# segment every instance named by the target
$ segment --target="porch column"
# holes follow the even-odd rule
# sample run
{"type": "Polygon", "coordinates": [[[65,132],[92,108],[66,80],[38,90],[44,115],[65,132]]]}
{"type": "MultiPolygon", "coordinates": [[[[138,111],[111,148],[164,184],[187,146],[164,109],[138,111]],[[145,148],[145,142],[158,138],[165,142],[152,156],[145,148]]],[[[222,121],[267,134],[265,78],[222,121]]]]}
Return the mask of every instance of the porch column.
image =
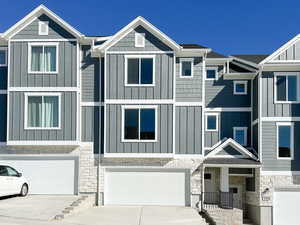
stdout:
{"type": "Polygon", "coordinates": [[[220,181],[220,188],[221,192],[229,192],[229,168],[227,167],[223,167],[221,168],[220,181]]]}

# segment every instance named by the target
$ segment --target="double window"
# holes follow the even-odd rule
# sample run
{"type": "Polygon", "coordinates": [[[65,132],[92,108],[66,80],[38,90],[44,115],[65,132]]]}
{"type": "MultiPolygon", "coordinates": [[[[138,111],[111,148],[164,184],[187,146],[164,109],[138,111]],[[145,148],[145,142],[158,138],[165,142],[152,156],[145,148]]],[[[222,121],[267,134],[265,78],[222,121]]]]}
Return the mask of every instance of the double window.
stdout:
{"type": "Polygon", "coordinates": [[[147,142],[156,141],[156,127],[157,127],[156,123],[157,117],[156,113],[157,107],[155,106],[123,106],[123,141],[129,141],[136,142],[134,141],[147,142]]]}
{"type": "Polygon", "coordinates": [[[218,68],[216,67],[208,67],[206,70],[206,80],[216,80],[218,77],[218,68]]]}
{"type": "Polygon", "coordinates": [[[0,67],[8,66],[7,65],[7,48],[5,47],[0,47],[0,67]]]}
{"type": "Polygon", "coordinates": [[[293,123],[287,122],[283,122],[285,123],[277,123],[277,158],[284,159],[291,159],[293,158],[294,144],[294,127],[293,123]]]}
{"type": "Polygon", "coordinates": [[[135,56],[131,55],[129,56],[125,56],[125,85],[128,86],[154,86],[155,61],[155,57],[153,56],[149,56],[145,55],[141,56],[135,56]]]}
{"type": "Polygon", "coordinates": [[[193,76],[193,63],[194,65],[193,59],[187,58],[181,58],[180,61],[180,77],[183,78],[192,78],[193,76]]]}
{"type": "Polygon", "coordinates": [[[218,114],[216,113],[210,113],[206,114],[206,131],[218,131],[218,114]]]}
{"type": "Polygon", "coordinates": [[[246,95],[247,93],[247,81],[234,81],[234,95],[246,95]]]}
{"type": "Polygon", "coordinates": [[[34,93],[25,93],[25,129],[60,129],[60,100],[61,96],[60,93],[54,94],[46,93],[48,94],[34,93]]]}
{"type": "Polygon", "coordinates": [[[247,127],[234,127],[233,130],[233,137],[236,142],[243,146],[247,146],[247,127]]]}
{"type": "Polygon", "coordinates": [[[296,102],[299,101],[299,83],[298,74],[288,73],[282,74],[279,73],[275,74],[275,102],[280,103],[296,102]]]}
{"type": "Polygon", "coordinates": [[[28,63],[29,73],[57,73],[58,71],[58,43],[29,43],[29,47],[28,45],[29,50],[28,63]]]}

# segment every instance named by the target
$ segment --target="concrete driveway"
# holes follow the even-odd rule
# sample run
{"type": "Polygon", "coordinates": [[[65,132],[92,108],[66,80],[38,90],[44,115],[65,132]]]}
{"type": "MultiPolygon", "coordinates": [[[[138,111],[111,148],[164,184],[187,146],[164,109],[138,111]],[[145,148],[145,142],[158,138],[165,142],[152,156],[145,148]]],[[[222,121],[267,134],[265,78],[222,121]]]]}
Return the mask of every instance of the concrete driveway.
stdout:
{"type": "Polygon", "coordinates": [[[39,195],[31,195],[26,197],[12,197],[0,198],[0,220],[5,218],[18,219],[23,219],[44,221],[48,221],[54,218],[55,215],[60,214],[64,208],[69,206],[72,202],[79,198],[76,196],[61,196],[57,195],[53,196],[39,195]]]}
{"type": "Polygon", "coordinates": [[[105,206],[103,207],[98,207],[92,208],[83,212],[79,214],[75,214],[69,217],[65,218],[62,222],[62,224],[99,225],[155,225],[206,225],[202,217],[198,214],[196,210],[188,207],[171,207],[149,206],[105,206]]]}

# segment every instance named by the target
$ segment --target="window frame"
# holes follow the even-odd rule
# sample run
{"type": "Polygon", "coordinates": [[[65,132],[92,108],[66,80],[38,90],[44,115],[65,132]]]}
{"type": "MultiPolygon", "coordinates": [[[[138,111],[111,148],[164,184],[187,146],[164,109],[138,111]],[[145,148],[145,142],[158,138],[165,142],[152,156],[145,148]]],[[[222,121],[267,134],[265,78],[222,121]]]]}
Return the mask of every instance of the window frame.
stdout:
{"type": "Polygon", "coordinates": [[[5,64],[0,64],[0,67],[7,67],[8,65],[8,48],[6,47],[0,47],[0,50],[5,52],[5,64]]]}
{"type": "MultiPolygon", "coordinates": [[[[61,128],[61,93],[49,93],[33,92],[35,93],[29,92],[31,93],[24,93],[25,100],[24,118],[24,129],[27,130],[60,130],[61,128]],[[58,127],[29,127],[28,124],[28,97],[30,97],[31,96],[43,97],[52,96],[57,96],[58,98],[58,127]]],[[[42,109],[43,111],[43,108],[42,109]]]]}
{"type": "Polygon", "coordinates": [[[206,113],[205,116],[205,131],[211,132],[215,132],[219,131],[219,113],[206,113]],[[208,129],[208,116],[216,116],[216,128],[214,129],[208,129]]]}
{"type": "Polygon", "coordinates": [[[280,160],[293,160],[294,158],[294,122],[277,122],[276,125],[276,149],[277,159],[280,160]],[[290,126],[291,133],[290,134],[290,140],[291,150],[290,157],[280,157],[279,154],[279,127],[281,126],[290,126]]]}
{"type": "Polygon", "coordinates": [[[155,86],[155,60],[156,56],[154,55],[126,55],[124,56],[125,58],[125,76],[124,80],[126,88],[127,87],[151,87],[155,86]],[[152,84],[140,84],[142,83],[136,84],[128,84],[128,59],[133,59],[131,58],[135,59],[139,59],[139,82],[141,82],[141,59],[146,58],[150,58],[153,60],[152,71],[152,78],[153,76],[152,84]]]}
{"type": "Polygon", "coordinates": [[[194,59],[192,58],[180,58],[180,64],[179,73],[179,77],[185,79],[190,79],[194,77],[194,59]],[[190,62],[191,64],[191,74],[190,76],[186,76],[182,74],[182,63],[184,62],[190,62]]]}
{"type": "Polygon", "coordinates": [[[205,68],[205,80],[218,80],[219,77],[218,72],[218,67],[213,67],[209,66],[205,68]],[[207,70],[215,70],[216,76],[215,74],[215,78],[207,78],[207,70]]]}
{"type": "Polygon", "coordinates": [[[145,33],[141,33],[137,32],[135,34],[135,47],[139,48],[144,47],[145,47],[145,33]],[[138,40],[139,37],[142,37],[143,39],[143,43],[140,45],[139,45],[137,40],[138,40]]]}
{"type": "Polygon", "coordinates": [[[57,42],[29,42],[28,45],[28,73],[31,74],[58,74],[59,72],[59,43],[57,42]],[[56,47],[56,71],[32,71],[31,65],[32,49],[33,46],[40,46],[44,48],[49,46],[50,47],[56,47]]]}
{"type": "MultiPolygon", "coordinates": [[[[158,106],[156,105],[122,105],[121,110],[122,108],[122,122],[121,142],[134,143],[152,143],[157,142],[157,133],[158,123],[157,112],[158,106]],[[128,109],[135,109],[139,110],[139,116],[140,114],[140,109],[154,109],[155,111],[155,139],[151,140],[132,139],[125,139],[125,110],[128,109]]],[[[138,120],[139,126],[139,137],[140,135],[140,115],[139,118],[139,122],[138,120]]]]}
{"type": "Polygon", "coordinates": [[[39,31],[38,29],[38,34],[42,36],[47,35],[49,35],[49,21],[39,21],[38,26],[39,24],[39,29],[38,27],[39,31]],[[41,30],[42,25],[46,25],[46,31],[44,32],[42,32],[42,28],[41,30]]]}
{"type": "Polygon", "coordinates": [[[248,82],[246,81],[234,81],[234,95],[247,95],[248,93],[248,82]],[[243,84],[245,89],[244,92],[237,92],[236,85],[237,85],[239,84],[243,84]]]}
{"type": "MultiPolygon", "coordinates": [[[[300,78],[299,80],[300,72],[274,72],[274,103],[277,104],[285,104],[300,103],[300,91],[299,84],[300,78]],[[296,76],[297,82],[297,100],[295,101],[291,101],[287,100],[285,101],[277,100],[277,77],[279,76],[296,76]]],[[[286,95],[288,98],[288,84],[286,87],[286,95]]]]}
{"type": "Polygon", "coordinates": [[[236,142],[241,145],[245,147],[249,146],[248,145],[247,141],[248,133],[248,127],[233,127],[233,138],[235,141],[236,142]],[[240,130],[244,131],[244,145],[241,144],[236,141],[236,131],[239,131],[240,130]]]}

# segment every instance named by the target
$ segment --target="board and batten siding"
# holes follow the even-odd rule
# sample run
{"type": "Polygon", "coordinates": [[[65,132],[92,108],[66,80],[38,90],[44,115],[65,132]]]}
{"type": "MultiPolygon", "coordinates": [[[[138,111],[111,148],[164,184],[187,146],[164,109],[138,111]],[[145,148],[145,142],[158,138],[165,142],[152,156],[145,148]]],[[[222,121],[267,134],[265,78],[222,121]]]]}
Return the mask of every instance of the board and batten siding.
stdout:
{"type": "Polygon", "coordinates": [[[16,34],[11,38],[13,39],[74,39],[75,37],[65,29],[58,24],[46,15],[44,13],[40,16],[31,23],[22,29],[16,34]],[[49,23],[49,34],[47,35],[40,35],[38,34],[39,26],[39,21],[48,21],[49,23]]]}
{"type": "Polygon", "coordinates": [[[10,87],[77,87],[77,53],[76,42],[59,42],[59,46],[58,53],[59,57],[58,70],[58,74],[40,74],[28,73],[28,42],[11,42],[10,61],[11,59],[10,68],[10,72],[9,83],[10,87]]]}
{"type": "Polygon", "coordinates": [[[172,49],[165,44],[159,39],[150,32],[143,27],[142,26],[138,26],[133,30],[108,49],[108,51],[172,51],[172,49]],[[145,47],[135,47],[135,35],[136,31],[138,33],[145,33],[145,47]]]}
{"type": "Polygon", "coordinates": [[[55,130],[28,130],[24,129],[25,105],[25,97],[24,92],[9,92],[9,99],[10,102],[9,107],[9,140],[14,141],[52,141],[56,140],[65,141],[76,141],[77,111],[77,92],[58,92],[61,93],[61,129],[55,130]]]}
{"type": "MultiPolygon", "coordinates": [[[[261,101],[262,109],[262,117],[295,117],[300,116],[300,104],[288,104],[274,103],[274,72],[263,72],[262,75],[262,89],[261,87],[262,93],[262,103],[261,101]]],[[[299,88],[299,83],[298,86],[299,88]]]]}
{"type": "Polygon", "coordinates": [[[298,151],[300,148],[300,122],[294,122],[294,160],[284,159],[277,159],[277,150],[276,146],[277,138],[276,132],[277,132],[276,122],[272,121],[273,122],[269,122],[264,121],[262,124],[262,136],[261,140],[262,144],[262,169],[268,171],[300,171],[300,152],[298,151]]]}
{"type": "Polygon", "coordinates": [[[140,142],[122,142],[122,111],[122,105],[114,104],[108,104],[106,107],[106,120],[105,118],[106,126],[106,153],[153,153],[157,154],[164,153],[173,153],[173,106],[169,104],[163,104],[157,106],[157,142],[142,143],[140,142]]]}
{"type": "Polygon", "coordinates": [[[177,154],[202,154],[202,131],[201,133],[202,127],[202,107],[198,106],[176,106],[176,121],[175,152],[177,154]]]}
{"type": "Polygon", "coordinates": [[[193,70],[193,77],[191,78],[181,78],[180,75],[180,59],[182,58],[176,58],[176,101],[187,102],[201,102],[202,100],[202,86],[203,66],[203,62],[201,57],[196,57],[192,59],[194,59],[193,70]]]}
{"type": "Polygon", "coordinates": [[[125,54],[107,54],[106,61],[106,95],[107,99],[173,99],[173,79],[174,75],[173,70],[173,54],[155,54],[155,85],[150,87],[135,87],[125,86],[125,54]]]}
{"type": "Polygon", "coordinates": [[[290,47],[284,51],[278,56],[274,59],[275,61],[280,60],[300,60],[300,42],[298,41],[290,47]]]}
{"type": "Polygon", "coordinates": [[[0,97],[0,107],[1,105],[0,112],[0,142],[6,142],[6,138],[7,132],[6,133],[7,123],[7,95],[5,94],[1,94],[0,97]]]}

